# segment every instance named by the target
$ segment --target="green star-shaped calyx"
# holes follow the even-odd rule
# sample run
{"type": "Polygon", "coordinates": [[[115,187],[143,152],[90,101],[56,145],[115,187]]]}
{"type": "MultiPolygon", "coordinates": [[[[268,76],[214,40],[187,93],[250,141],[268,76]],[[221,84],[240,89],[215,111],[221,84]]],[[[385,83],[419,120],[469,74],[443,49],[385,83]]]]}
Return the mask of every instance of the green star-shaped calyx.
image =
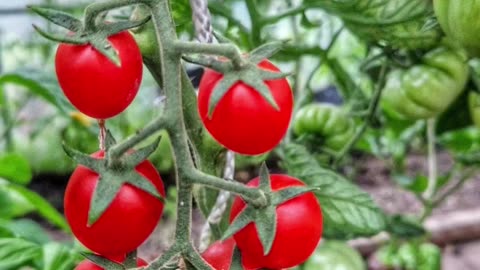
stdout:
{"type": "Polygon", "coordinates": [[[297,186],[283,189],[278,191],[274,191],[271,189],[269,171],[264,162],[260,170],[260,180],[258,189],[266,198],[264,205],[260,205],[257,203],[247,202],[246,206],[233,221],[229,228],[227,229],[222,238],[227,239],[245,227],[252,222],[254,222],[257,230],[258,235],[264,251],[264,255],[266,255],[271,251],[276,233],[276,207],[285,202],[293,198],[314,190],[315,188],[304,186],[297,186]]]}
{"type": "MultiPolygon", "coordinates": [[[[128,184],[146,192],[164,202],[164,199],[153,184],[136,171],[135,168],[138,164],[147,159],[148,156],[154,152],[160,141],[159,137],[155,142],[145,147],[123,156],[117,160],[99,159],[83,153],[71,148],[64,144],[64,149],[67,154],[78,163],[94,171],[99,174],[99,180],[92,197],[88,220],[88,226],[92,226],[102,215],[111,203],[123,185],[128,184]]],[[[107,146],[114,142],[113,137],[108,139],[109,136],[107,132],[107,146]]]]}
{"type": "Polygon", "coordinates": [[[50,40],[63,43],[78,44],[90,44],[117,66],[121,66],[121,62],[117,51],[113,49],[112,44],[106,39],[110,36],[123,31],[141,26],[150,20],[150,17],[146,17],[135,21],[122,21],[111,23],[103,23],[97,26],[96,30],[86,29],[85,24],[80,20],[64,12],[52,9],[29,6],[28,8],[37,14],[51,22],[72,32],[68,34],[56,34],[50,33],[33,24],[34,29],[42,36],[50,40]]]}

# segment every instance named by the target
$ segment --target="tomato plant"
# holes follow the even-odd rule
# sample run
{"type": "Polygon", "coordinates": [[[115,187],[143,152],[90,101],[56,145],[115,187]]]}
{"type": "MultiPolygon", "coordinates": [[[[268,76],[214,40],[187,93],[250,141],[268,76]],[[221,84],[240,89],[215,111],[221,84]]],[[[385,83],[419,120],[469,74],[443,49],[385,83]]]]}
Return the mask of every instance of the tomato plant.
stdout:
{"type": "Polygon", "coordinates": [[[386,85],[383,91],[383,97],[384,108],[403,118],[410,119],[424,119],[437,116],[445,111],[464,89],[468,76],[469,72],[465,54],[460,50],[444,46],[435,49],[427,53],[422,59],[422,63],[411,67],[406,70],[398,69],[391,72],[388,76],[386,85]]]}
{"type": "MultiPolygon", "coordinates": [[[[74,270],[102,270],[105,269],[101,267],[88,260],[84,260],[78,265],[77,266],[74,270]]],[[[137,261],[137,266],[147,266],[148,264],[147,262],[140,258],[138,258],[137,261]]]]}
{"type": "MultiPolygon", "coordinates": [[[[251,223],[234,235],[235,241],[242,254],[246,267],[263,267],[271,269],[279,269],[293,267],[305,261],[312,254],[321,238],[323,228],[321,208],[315,196],[310,193],[306,193],[283,203],[276,208],[276,220],[277,224],[274,241],[270,253],[264,256],[263,247],[258,236],[255,223],[251,223]]],[[[270,176],[272,190],[276,191],[291,187],[300,186],[305,185],[299,180],[288,175],[274,174],[270,176]]],[[[230,218],[231,222],[244,209],[245,203],[242,199],[236,198],[233,203],[230,218]]],[[[259,185],[259,178],[255,178],[246,185],[250,187],[254,187],[259,185]]]]}
{"type": "MultiPolygon", "coordinates": [[[[93,194],[98,181],[102,181],[97,173],[83,166],[78,166],[71,176],[66,190],[64,203],[65,215],[73,233],[79,241],[89,249],[104,256],[114,256],[123,255],[134,250],[147,239],[157,225],[163,210],[163,203],[144,191],[129,185],[122,186],[111,204],[99,219],[91,226],[87,226],[88,215],[93,194]]],[[[162,179],[151,162],[145,160],[136,166],[135,170],[155,186],[160,194],[164,197],[165,193],[162,179]]],[[[104,157],[104,151],[93,153],[93,157],[100,159],[104,157]]]]}
{"type": "Polygon", "coordinates": [[[105,56],[99,52],[89,44],[82,45],[60,44],[58,48],[55,60],[56,73],[60,85],[68,100],[81,112],[93,118],[104,119],[112,117],[124,111],[134,99],[139,89],[141,82],[143,69],[142,56],[136,42],[129,32],[126,31],[110,36],[108,40],[117,52],[120,59],[120,67],[113,63],[105,56]]]}
{"type": "MultiPolygon", "coordinates": [[[[271,150],[279,143],[286,133],[291,118],[293,105],[293,95],[290,87],[286,79],[271,80],[265,82],[278,106],[280,110],[277,110],[259,93],[249,86],[241,82],[235,83],[222,98],[218,103],[210,119],[208,115],[209,101],[213,91],[217,85],[222,80],[223,75],[215,71],[207,69],[204,74],[199,87],[198,102],[198,109],[202,120],[206,128],[215,139],[222,145],[231,150],[242,154],[253,155],[258,155],[271,150]]],[[[263,60],[259,65],[262,69],[278,72],[280,70],[267,60],[263,60]]]]}

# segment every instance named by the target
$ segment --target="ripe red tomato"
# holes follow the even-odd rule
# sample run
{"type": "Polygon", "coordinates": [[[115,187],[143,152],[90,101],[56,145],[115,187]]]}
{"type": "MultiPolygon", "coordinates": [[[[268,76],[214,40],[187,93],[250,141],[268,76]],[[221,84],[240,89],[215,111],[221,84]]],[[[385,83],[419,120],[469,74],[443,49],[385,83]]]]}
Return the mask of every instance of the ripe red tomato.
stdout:
{"type": "MultiPolygon", "coordinates": [[[[205,260],[208,263],[212,266],[214,270],[230,270],[231,268],[233,254],[235,246],[235,242],[233,238],[230,238],[224,241],[218,241],[209,246],[207,250],[202,253],[202,256],[205,260]]],[[[257,268],[246,268],[243,262],[243,270],[256,270],[257,268]]]]}
{"type": "MultiPolygon", "coordinates": [[[[293,96],[292,91],[286,79],[282,79],[265,81],[270,91],[280,109],[278,111],[268,103],[268,101],[252,88],[242,82],[238,82],[231,87],[222,99],[218,102],[217,106],[213,112],[211,119],[208,118],[208,106],[211,94],[216,86],[223,77],[223,75],[213,70],[206,70],[199,85],[198,104],[199,112],[202,120],[206,128],[215,139],[222,145],[231,150],[242,154],[251,155],[256,155],[264,153],[273,149],[281,140],[284,136],[286,132],[292,116],[293,100],[293,96]]],[[[259,65],[262,69],[273,71],[278,71],[280,70],[267,60],[263,60],[259,65]]]]}
{"type": "MultiPolygon", "coordinates": [[[[296,197],[285,202],[279,205],[276,210],[277,216],[277,225],[276,232],[272,248],[269,254],[263,256],[263,248],[258,236],[255,223],[251,223],[234,235],[236,243],[242,253],[243,261],[246,266],[254,268],[256,267],[260,268],[277,269],[293,267],[302,263],[314,252],[320,240],[323,231],[322,214],[320,206],[316,198],[313,193],[309,192],[296,197]]],[[[297,179],[287,175],[271,174],[271,187],[275,191],[294,186],[302,186],[305,184],[297,179]]],[[[230,217],[231,222],[245,208],[245,203],[241,198],[237,197],[234,201],[230,217]]],[[[258,186],[259,182],[258,177],[248,183],[247,186],[254,187],[258,186]]]]}
{"type": "MultiPolygon", "coordinates": [[[[87,226],[88,215],[91,199],[95,188],[99,180],[99,174],[81,165],[74,170],[66,189],[64,204],[66,218],[74,235],[87,248],[96,253],[109,257],[121,256],[134,250],[145,241],[157,225],[163,211],[163,203],[153,196],[142,190],[127,184],[121,187],[112,203],[98,220],[91,227],[87,226]]],[[[145,160],[135,168],[144,178],[154,184],[161,195],[165,195],[162,179],[150,161],[145,160]]],[[[104,152],[100,151],[92,155],[97,158],[104,158],[104,152]]]]}
{"type": "MultiPolygon", "coordinates": [[[[78,264],[74,270],[103,270],[105,269],[95,264],[88,260],[84,260],[79,265],[78,264]]],[[[137,266],[147,266],[148,264],[147,262],[140,258],[138,258],[137,261],[137,266]]]]}
{"type": "Polygon", "coordinates": [[[141,53],[133,37],[128,31],[124,31],[109,37],[109,41],[117,52],[122,66],[117,66],[106,57],[89,44],[82,45],[60,44],[57,51],[55,60],[56,72],[60,86],[68,99],[79,111],[91,117],[99,119],[104,119],[112,117],[124,111],[133,100],[137,94],[142,78],[143,66],[141,53]]]}

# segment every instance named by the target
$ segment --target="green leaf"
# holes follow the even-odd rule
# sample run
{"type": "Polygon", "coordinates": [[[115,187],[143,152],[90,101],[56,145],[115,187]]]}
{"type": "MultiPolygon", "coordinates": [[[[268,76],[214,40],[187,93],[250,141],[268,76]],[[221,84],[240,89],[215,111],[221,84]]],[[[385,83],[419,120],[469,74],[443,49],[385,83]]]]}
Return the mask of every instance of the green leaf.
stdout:
{"type": "Polygon", "coordinates": [[[41,255],[41,247],[38,245],[22,239],[16,238],[4,238],[0,240],[0,269],[18,269],[18,267],[23,266],[27,264],[33,260],[41,255]]]}
{"type": "Polygon", "coordinates": [[[16,183],[22,185],[27,185],[30,181],[32,177],[32,173],[28,161],[24,157],[18,154],[14,153],[8,153],[0,156],[0,178],[3,178],[11,182],[16,183]]]}
{"type": "Polygon", "coordinates": [[[386,231],[399,238],[413,238],[420,237],[426,234],[426,231],[422,224],[410,217],[399,215],[394,215],[396,216],[389,217],[387,226],[386,231]]]}
{"type": "Polygon", "coordinates": [[[28,219],[21,219],[17,220],[13,220],[3,225],[0,222],[0,226],[6,228],[12,233],[14,237],[19,238],[38,244],[44,244],[50,241],[50,238],[42,226],[32,220],[28,219]]]}
{"type": "Polygon", "coordinates": [[[70,231],[69,227],[62,214],[61,214],[48,202],[42,197],[36,193],[24,187],[17,185],[11,185],[8,187],[20,194],[33,205],[41,216],[51,223],[57,226],[66,232],[70,231]]]}
{"type": "Polygon", "coordinates": [[[310,186],[319,188],[314,192],[320,202],[324,220],[324,236],[331,238],[350,238],[358,236],[369,236],[374,235],[380,232],[384,229],[386,224],[385,215],[368,194],[341,176],[331,171],[326,170],[321,167],[313,156],[302,145],[290,144],[283,148],[284,152],[284,157],[283,164],[289,174],[301,180],[310,186]]]}
{"type": "Polygon", "coordinates": [[[75,265],[76,258],[77,256],[72,252],[71,248],[64,245],[60,243],[52,242],[51,243],[45,244],[42,248],[42,252],[43,256],[42,258],[43,266],[42,270],[68,270],[72,269],[75,265]]]}
{"type": "Polygon", "coordinates": [[[411,191],[418,194],[425,192],[428,186],[428,179],[427,177],[423,175],[419,175],[414,178],[404,175],[394,175],[393,178],[397,184],[398,184],[402,187],[411,191]]]}
{"type": "Polygon", "coordinates": [[[22,69],[0,76],[0,85],[11,84],[19,85],[39,97],[40,97],[61,111],[62,113],[66,114],[73,108],[66,99],[58,85],[58,83],[54,75],[50,73],[36,69],[22,69]]]}
{"type": "Polygon", "coordinates": [[[3,207],[0,207],[0,217],[9,219],[17,217],[23,216],[35,210],[35,206],[30,203],[22,194],[11,188],[12,185],[6,182],[4,183],[0,183],[0,205],[3,207]]]}

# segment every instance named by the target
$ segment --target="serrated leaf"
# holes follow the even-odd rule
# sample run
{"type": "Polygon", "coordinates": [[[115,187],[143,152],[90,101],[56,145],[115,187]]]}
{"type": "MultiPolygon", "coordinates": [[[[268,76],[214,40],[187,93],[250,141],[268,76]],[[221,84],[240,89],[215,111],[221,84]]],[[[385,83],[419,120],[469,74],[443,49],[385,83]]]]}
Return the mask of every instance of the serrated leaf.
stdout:
{"type": "Polygon", "coordinates": [[[263,60],[269,58],[282,49],[285,44],[285,42],[277,41],[272,41],[274,42],[267,43],[257,48],[250,52],[250,54],[248,58],[251,63],[257,64],[263,60]]]}
{"type": "Polygon", "coordinates": [[[211,118],[218,103],[226,94],[231,87],[240,80],[236,74],[230,74],[232,73],[229,74],[225,74],[221,81],[216,85],[210,97],[209,104],[208,117],[211,118]]]}
{"type": "Polygon", "coordinates": [[[283,148],[285,155],[283,163],[289,174],[303,181],[308,185],[319,188],[313,192],[319,200],[322,208],[324,227],[324,236],[331,238],[349,238],[357,236],[370,236],[381,232],[385,227],[386,223],[384,214],[368,194],[336,173],[323,169],[312,155],[302,145],[290,144],[283,148]]]}
{"type": "Polygon", "coordinates": [[[88,253],[81,253],[83,256],[97,265],[100,266],[105,269],[114,270],[123,270],[125,269],[122,265],[111,261],[105,258],[94,254],[88,253]]]}
{"type": "Polygon", "coordinates": [[[14,153],[8,153],[0,156],[0,177],[9,181],[15,183],[22,185],[27,185],[30,181],[32,177],[32,173],[30,168],[29,163],[24,157],[18,154],[14,153]]]}
{"type": "Polygon", "coordinates": [[[0,240],[0,269],[17,269],[27,263],[41,256],[41,247],[34,243],[18,238],[4,238],[0,240]]]}
{"type": "Polygon", "coordinates": [[[77,32],[83,28],[82,22],[69,14],[64,12],[52,9],[36,7],[34,6],[29,6],[28,8],[37,14],[41,16],[51,22],[57,25],[65,28],[73,32],[77,32]]]}

